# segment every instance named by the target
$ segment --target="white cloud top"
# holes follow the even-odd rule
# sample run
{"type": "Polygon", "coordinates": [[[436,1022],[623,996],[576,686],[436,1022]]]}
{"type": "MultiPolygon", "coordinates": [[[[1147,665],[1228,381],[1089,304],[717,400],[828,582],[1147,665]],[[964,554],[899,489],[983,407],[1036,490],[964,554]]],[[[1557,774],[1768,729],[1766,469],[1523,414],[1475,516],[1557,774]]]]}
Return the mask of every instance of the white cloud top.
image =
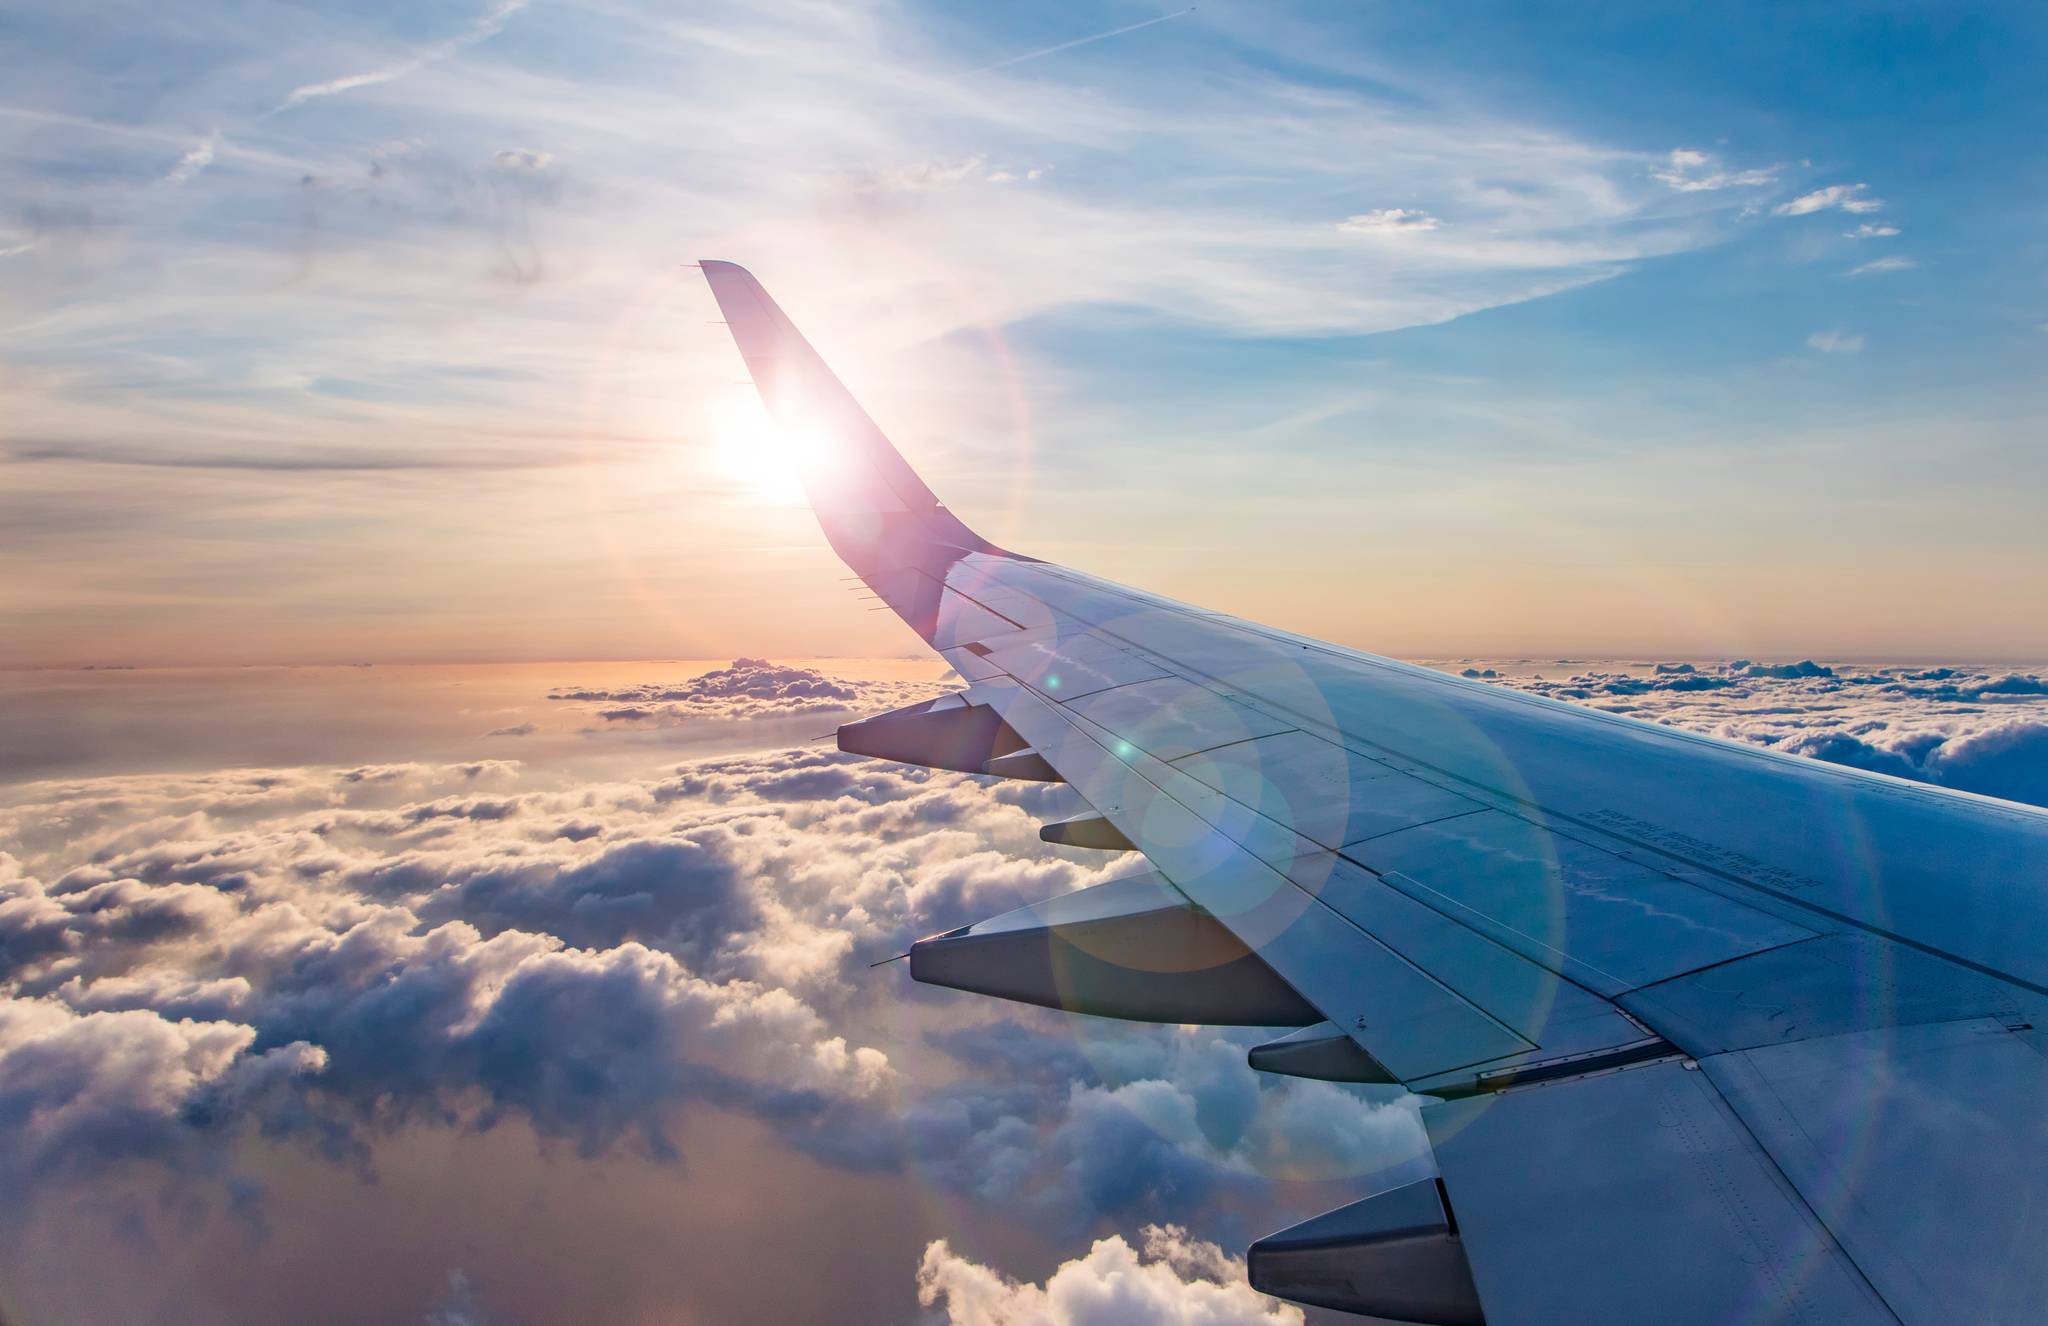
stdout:
{"type": "Polygon", "coordinates": [[[1015,1282],[956,1253],[943,1239],[928,1246],[918,1272],[919,1300],[925,1307],[938,1309],[946,1326],[1103,1326],[1139,1322],[1170,1326],[1299,1326],[1306,1318],[1299,1308],[1255,1293],[1244,1281],[1243,1264],[1213,1244],[1194,1239],[1178,1226],[1146,1226],[1136,1250],[1119,1235],[1097,1240],[1084,1256],[1060,1265],[1042,1285],[1015,1282]]]}

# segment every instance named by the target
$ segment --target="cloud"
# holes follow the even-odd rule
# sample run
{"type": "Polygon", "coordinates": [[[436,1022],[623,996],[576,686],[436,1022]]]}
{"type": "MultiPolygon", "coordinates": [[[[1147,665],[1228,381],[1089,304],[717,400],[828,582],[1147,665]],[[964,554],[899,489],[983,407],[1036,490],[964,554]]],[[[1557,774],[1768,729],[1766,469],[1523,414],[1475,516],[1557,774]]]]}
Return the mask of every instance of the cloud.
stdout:
{"type": "Polygon", "coordinates": [[[1834,669],[1809,659],[1787,664],[1762,664],[1740,661],[1727,665],[1727,670],[1747,677],[1789,679],[1798,678],[1832,678],[1838,675],[1834,669]]]}
{"type": "Polygon", "coordinates": [[[448,1287],[446,1295],[423,1319],[423,1326],[489,1326],[497,1319],[483,1309],[470,1277],[458,1268],[448,1273],[448,1287]]]}
{"type": "MultiPolygon", "coordinates": [[[[0,814],[0,833],[26,844],[28,858],[0,860],[0,1008],[76,1030],[63,1072],[18,1072],[13,1117],[55,1118],[72,1082],[139,1080],[166,1083],[133,1151],[101,1145],[117,1116],[102,1108],[0,1145],[0,1174],[20,1176],[22,1220],[42,1209],[47,1178],[104,1176],[125,1155],[227,1185],[234,1148],[253,1131],[368,1174],[401,1130],[491,1131],[512,1120],[589,1158],[625,1152],[681,1162],[695,1109],[755,1118],[775,1144],[841,1169],[914,1171],[927,1182],[1079,1236],[1101,1219],[1185,1217],[1202,1193],[1220,1200],[1198,1217],[1235,1240],[1257,1233],[1268,1177],[1340,1179],[1403,1163],[1421,1148],[1412,1111],[1350,1088],[1252,1075],[1242,1059],[1257,1031],[1129,1027],[1019,1010],[991,1025],[987,1002],[866,970],[914,937],[1096,881],[1129,862],[1045,846],[1035,826],[1070,809],[1070,794],[1050,785],[1002,785],[810,748],[713,756],[622,779],[559,778],[511,762],[419,763],[72,780],[33,786],[0,814]],[[932,1077],[899,1068],[937,1056],[958,1067],[932,1077]],[[102,1026],[153,1049],[119,1054],[102,1026]]],[[[695,692],[727,705],[863,683],[746,659],[695,692]]]]}
{"type": "Polygon", "coordinates": [[[234,1022],[168,1018],[146,1009],[79,1013],[59,1001],[0,998],[0,1125],[7,1140],[0,1147],[0,1172],[12,1193],[24,1194],[43,1181],[92,1171],[121,1160],[141,1158],[184,1164],[198,1147],[188,1120],[214,1102],[245,1103],[284,1081],[324,1069],[325,1053],[301,1041],[250,1054],[255,1030],[234,1022]]]}
{"type": "Polygon", "coordinates": [[[1299,1326],[1306,1318],[1299,1308],[1255,1293],[1245,1282],[1243,1263],[1177,1226],[1146,1225],[1137,1250],[1118,1235],[1097,1240],[1085,1256],[1061,1264],[1042,1285],[1014,1282],[992,1269],[957,1254],[943,1239],[928,1244],[917,1273],[919,1303],[940,1313],[947,1326],[1104,1326],[1112,1322],[1139,1322],[1201,1326],[1299,1326]]]}
{"type": "Polygon", "coordinates": [[[1844,233],[1844,237],[1854,239],[1885,238],[1898,236],[1901,232],[1897,227],[1885,224],[1862,223],[1853,230],[1844,233]]]}
{"type": "Polygon", "coordinates": [[[496,5],[455,36],[380,68],[294,88],[270,115],[292,109],[314,100],[399,79],[452,56],[497,34],[510,17],[526,7],[530,0],[501,0],[496,5]]]}
{"type": "Polygon", "coordinates": [[[991,72],[1123,35],[1182,17],[1195,11],[1195,6],[1135,22],[1104,31],[1039,48],[986,65],[974,72],[983,73],[991,72]]]}
{"type": "Polygon", "coordinates": [[[1853,277],[1890,273],[1912,269],[1918,265],[1915,259],[1906,256],[1894,255],[1867,262],[1852,269],[1848,274],[1853,277]]]}
{"type": "Polygon", "coordinates": [[[1924,778],[1940,784],[1991,796],[2048,806],[2048,723],[2016,719],[1970,732],[1929,747],[1921,765],[1924,778]]]}
{"type": "Polygon", "coordinates": [[[1337,223],[1337,229],[1346,233],[1363,234],[1405,231],[1423,231],[1437,229],[1441,223],[1438,218],[1424,211],[1399,208],[1382,208],[1350,216],[1337,223]]]}
{"type": "Polygon", "coordinates": [[[1779,168],[1775,166],[1734,171],[1715,168],[1715,159],[1709,154],[1694,149],[1673,149],[1663,165],[1651,171],[1651,177],[1679,192],[1704,192],[1736,187],[1759,187],[1773,182],[1779,168]]]}
{"type": "Polygon", "coordinates": [[[1774,214],[1789,216],[1806,215],[1830,209],[1837,209],[1851,213],[1868,213],[1882,210],[1883,201],[1866,195],[1867,185],[1862,183],[1845,185],[1831,185],[1804,194],[1774,208],[1774,214]]]}
{"type": "Polygon", "coordinates": [[[1856,354],[1864,348],[1866,338],[1861,334],[1851,334],[1836,330],[1826,330],[1812,333],[1806,339],[1807,346],[1823,353],[1834,354],[1856,354]]]}
{"type": "MultiPolygon", "coordinates": [[[[753,750],[668,763],[545,763],[551,748],[532,743],[533,761],[412,762],[67,779],[15,788],[0,816],[0,960],[0,1183],[19,1198],[2,1219],[49,1221],[63,1191],[131,1189],[140,1173],[324,1230],[306,1195],[259,1193],[235,1167],[258,1144],[300,1157],[320,1198],[415,1153],[421,1134],[458,1140],[490,1132],[494,1164],[527,1132],[540,1139],[557,1184],[611,1174],[619,1158],[700,1167],[706,1121],[738,1116],[759,1147],[875,1183],[913,1183],[983,1216],[1074,1239],[1173,1218],[1198,1222],[1194,1233],[1094,1248],[1035,1285],[945,1251],[927,1254],[926,1306],[944,1319],[1085,1320],[1106,1285],[1144,1319],[1292,1311],[1249,1296],[1237,1266],[1215,1251],[1281,1223],[1275,1180],[1360,1191],[1399,1181],[1426,1157],[1412,1106],[1375,1091],[1249,1073],[1242,1057],[1258,1030],[1138,1027],[1005,1006],[866,968],[915,937],[1095,881],[1132,863],[1043,845],[1036,824],[1071,807],[1071,792],[864,761],[819,748],[753,750]]],[[[1511,685],[1823,758],[1999,795],[2048,798],[2048,680],[2038,670],[1833,664],[1803,659],[1578,664],[1550,680],[1498,659],[1470,669],[1511,685]]],[[[692,690],[690,680],[563,690],[684,689],[703,700],[700,724],[797,688],[859,691],[867,682],[747,658],[692,690]]],[[[580,742],[638,749],[627,731],[580,742]]],[[[757,1215],[778,1197],[735,1193],[757,1215]]]]}
{"type": "Polygon", "coordinates": [[[1554,678],[1520,668],[1503,668],[1499,684],[1867,770],[2031,804],[2048,805],[2048,679],[2038,673],[1951,666],[1911,668],[1819,663],[1809,659],[1780,665],[1737,660],[1731,662],[1615,666],[1554,678]]]}
{"type": "Polygon", "coordinates": [[[537,725],[531,722],[522,722],[517,724],[499,727],[486,731],[483,735],[488,738],[503,737],[521,737],[531,735],[539,730],[537,725]]]}
{"type": "MultiPolygon", "coordinates": [[[[673,856],[657,841],[562,843],[555,855],[541,856],[521,812],[556,808],[553,799],[452,797],[379,811],[294,810],[235,832],[212,827],[216,816],[235,813],[233,785],[169,780],[152,797],[137,782],[119,783],[121,820],[153,826],[199,798],[206,809],[136,835],[137,847],[103,827],[97,863],[67,868],[47,887],[10,860],[0,878],[0,1101],[12,1147],[0,1147],[0,1170],[27,1176],[106,1163],[140,1146],[164,1155],[202,1143],[194,1118],[229,1131],[248,1103],[305,1078],[302,1128],[357,1130],[372,1114],[438,1116],[466,1092],[480,1093],[479,1127],[506,1110],[591,1152],[633,1135],[655,1156],[673,1154],[664,1119],[678,1104],[699,1098],[766,1113],[799,1128],[833,1103],[868,1099],[891,1080],[887,1057],[835,1033],[804,999],[739,973],[773,965],[744,952],[712,953],[734,937],[721,918],[750,917],[765,948],[815,927],[741,904],[736,862],[713,867],[730,904],[723,915],[677,883],[673,856]],[[624,936],[665,937],[669,952],[624,936]],[[413,845],[425,830],[441,835],[432,849],[413,845]],[[723,976],[691,969],[692,954],[723,976]],[[576,948],[555,931],[591,940],[576,948]]],[[[402,786],[413,774],[405,767],[334,774],[333,789],[402,786]]],[[[27,814],[107,800],[107,789],[88,783],[61,788],[27,814]]],[[[620,793],[613,831],[628,805],[662,805],[641,790],[620,793]]],[[[737,854],[755,842],[727,831],[709,841],[737,854]]]]}
{"type": "Polygon", "coordinates": [[[587,705],[586,712],[608,723],[670,725],[693,723],[709,717],[744,719],[822,715],[882,710],[930,697],[933,687],[892,682],[860,682],[830,677],[815,668],[775,664],[759,658],[739,658],[729,666],[675,682],[602,687],[564,686],[549,692],[549,700],[587,705]]]}
{"type": "MultiPolygon", "coordinates": [[[[0,832],[30,855],[0,859],[1,1114],[20,1124],[0,1142],[0,1169],[28,1193],[43,1175],[95,1173],[124,1156],[145,1155],[196,1173],[217,1167],[237,1136],[253,1127],[362,1164],[387,1129],[439,1121],[482,1130],[509,1116],[592,1155],[626,1144],[658,1159],[678,1156],[672,1121],[696,1102],[761,1117],[797,1147],[839,1164],[902,1164],[895,1103],[902,1086],[887,1053],[867,1041],[871,1005],[928,1002],[937,992],[878,981],[864,964],[922,934],[1094,881],[1106,862],[1037,843],[1036,822],[1066,805],[1055,787],[990,788],[962,776],[883,765],[817,749],[718,757],[623,781],[520,788],[522,766],[501,761],[119,777],[36,784],[0,815],[0,832]]],[[[715,723],[726,706],[860,695],[863,684],[745,659],[686,691],[715,723]]],[[[1002,1108],[1016,1129],[1056,1132],[1068,1102],[1065,1081],[1002,1108]]],[[[1053,1170],[1035,1183],[1062,1224],[1088,1199],[1053,1170]]]]}
{"type": "Polygon", "coordinates": [[[1244,1051],[1265,1034],[1188,1028],[1166,1038],[1145,1030],[1095,1026],[1081,1045],[1048,1039],[1032,1025],[1008,1021],[930,1036],[930,1042],[971,1071],[960,1088],[917,1103],[911,1125],[923,1171],[952,1188],[1032,1213],[1042,1226],[1079,1235],[1094,1218],[1124,1220],[1186,1218],[1189,1212],[1227,1212],[1275,1178],[1382,1186],[1428,1174],[1428,1149],[1411,1102],[1323,1083],[1246,1073],[1244,1051]]]}
{"type": "Polygon", "coordinates": [[[143,467],[152,469],[240,471],[261,474],[339,474],[417,471],[434,472],[520,470],[590,463],[586,455],[569,451],[551,453],[531,447],[463,446],[428,454],[358,444],[348,449],[299,448],[258,453],[240,452],[214,444],[202,449],[166,451],[127,439],[21,439],[7,442],[3,458],[9,464],[48,464],[143,467]]]}
{"type": "MultiPolygon", "coordinates": [[[[514,41],[523,12],[490,45],[425,65],[376,12],[326,7],[308,24],[266,9],[194,48],[168,8],[133,10],[130,40],[174,50],[192,64],[153,113],[141,176],[123,168],[135,144],[100,127],[122,116],[119,59],[84,41],[69,86],[101,113],[36,130],[79,169],[64,201],[101,218],[101,238],[41,241],[18,309],[7,435],[38,442],[11,530],[48,575],[10,590],[10,656],[36,663],[110,647],[98,593],[122,594],[123,648],[153,661],[218,659],[229,649],[305,661],[402,638],[417,652],[702,653],[750,639],[792,654],[802,645],[787,613],[765,638],[759,585],[786,579],[779,557],[696,604],[680,636],[646,608],[643,567],[596,581],[562,547],[665,548],[666,566],[699,565],[739,547],[817,547],[816,529],[758,508],[748,488],[713,472],[711,439],[733,390],[732,348],[676,248],[675,219],[760,272],[866,400],[941,473],[990,475],[984,447],[1023,398],[972,386],[1006,374],[1048,381],[1078,341],[1007,338],[1013,360],[995,358],[984,330],[1125,317],[1236,335],[1356,335],[1424,325],[1609,279],[1641,261],[1719,242],[1741,191],[1678,193],[1647,175],[1665,156],[1447,93],[1414,70],[1371,79],[1329,77],[1337,43],[1309,60],[1275,57],[1286,35],[1239,24],[1186,51],[1195,68],[1138,64],[1109,81],[1058,57],[964,79],[963,30],[889,6],[828,6],[793,24],[762,7],[720,2],[689,7],[550,8],[548,41],[514,41]],[[1442,220],[1427,234],[1345,232],[1331,197],[1442,220]],[[155,190],[155,183],[212,123],[225,134],[203,189],[155,190]],[[591,335],[592,310],[654,310],[676,334],[591,335]],[[283,545],[253,533],[304,511],[307,492],[332,505],[312,537],[283,545]],[[405,82],[356,87],[364,123],[317,113],[339,82],[405,72],[405,82]],[[502,575],[475,584],[455,547],[488,550],[502,575]],[[589,503],[534,469],[587,469],[589,503]],[[484,619],[532,626],[519,641],[476,638],[484,619]],[[400,468],[421,473],[395,490],[348,477],[400,468]],[[93,531],[35,512],[113,512],[93,531]],[[297,87],[299,108],[251,120],[297,87]],[[596,405],[567,383],[606,383],[596,405]],[[166,545],[211,550],[166,564],[166,545]],[[1210,92],[1185,105],[1191,75],[1210,92]]],[[[839,648],[881,654],[905,647],[881,614],[844,629],[839,648]]],[[[37,199],[31,170],[19,162],[0,193],[37,199]]]]}
{"type": "Polygon", "coordinates": [[[168,184],[183,184],[208,167],[214,161],[221,142],[220,130],[216,129],[203,140],[185,153],[163,180],[168,184]]]}

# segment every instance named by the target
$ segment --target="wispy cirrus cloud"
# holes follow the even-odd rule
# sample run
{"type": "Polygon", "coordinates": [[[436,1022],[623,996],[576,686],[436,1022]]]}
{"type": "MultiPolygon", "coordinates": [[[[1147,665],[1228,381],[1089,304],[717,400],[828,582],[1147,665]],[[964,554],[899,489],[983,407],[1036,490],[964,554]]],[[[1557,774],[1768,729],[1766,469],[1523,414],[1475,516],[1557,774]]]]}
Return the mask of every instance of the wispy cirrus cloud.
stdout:
{"type": "MultiPolygon", "coordinates": [[[[192,657],[196,639],[243,638],[272,658],[278,633],[221,621],[222,605],[256,598],[186,582],[155,553],[171,530],[251,530],[228,508],[301,509],[310,484],[323,484],[323,526],[355,529],[348,548],[417,546],[430,567],[456,563],[425,548],[440,539],[490,545],[508,503],[530,534],[507,552],[523,618],[561,622],[586,613],[585,586],[550,549],[666,546],[698,559],[758,542],[744,487],[719,470],[716,444],[737,391],[730,347],[681,263],[707,251],[745,259],[776,289],[871,407],[943,474],[962,438],[1004,436],[1027,393],[986,391],[989,335],[1047,318],[1132,317],[1207,336],[1359,335],[1435,323],[1612,278],[1633,263],[1715,242],[1734,221],[1724,192],[1676,193],[1646,175],[1657,157],[1444,95],[1420,79],[1386,88],[1288,75],[1222,37],[1203,50],[1213,90],[1190,108],[1183,71],[1142,65],[1106,84],[1051,58],[963,78],[956,30],[889,7],[831,7],[796,25],[748,5],[720,2],[689,13],[629,4],[582,28],[571,5],[548,57],[492,36],[520,22],[516,5],[493,4],[452,37],[327,78],[338,52],[388,50],[390,37],[347,10],[296,26],[259,14],[219,49],[201,47],[145,132],[111,132],[116,108],[32,120],[38,139],[100,166],[79,182],[0,176],[25,206],[87,209],[94,228],[23,241],[10,263],[10,424],[43,494],[118,491],[127,531],[51,557],[53,603],[87,601],[85,581],[127,580],[150,616],[125,636],[153,657],[192,657]],[[408,519],[363,479],[415,470],[432,519],[408,519]],[[546,468],[568,453],[594,474],[575,491],[521,477],[527,450],[546,468]],[[353,92],[352,119],[295,113],[353,92]],[[492,473],[493,501],[471,501],[460,479],[492,473]],[[302,72],[283,99],[268,84],[279,66],[302,72]],[[653,466],[625,486],[595,472],[653,466]],[[182,474],[176,496],[145,475],[182,474]]],[[[308,650],[357,652],[389,628],[360,619],[365,606],[473,652],[477,635],[432,605],[434,574],[409,579],[422,601],[396,608],[385,576],[343,548],[310,539],[239,558],[250,569],[296,560],[302,629],[332,635],[308,650]]],[[[9,647],[32,660],[76,655],[93,626],[84,607],[47,613],[9,647]]],[[[761,635],[737,598],[696,613],[712,649],[761,635]]],[[[886,652],[895,637],[864,621],[837,648],[886,652]]],[[[777,520],[776,547],[816,545],[807,521],[777,520]]],[[[622,635],[646,629],[646,612],[607,612],[622,635]]],[[[608,652],[664,652],[652,637],[608,652]]],[[[1017,373],[1040,357],[1011,343],[1017,373]]]]}
{"type": "Polygon", "coordinates": [[[217,129],[183,155],[177,163],[164,178],[164,182],[170,184],[183,184],[212,164],[220,147],[221,135],[217,129]]]}
{"type": "Polygon", "coordinates": [[[1853,277],[1878,275],[1910,270],[1918,266],[1917,261],[1910,256],[1892,255],[1867,262],[1852,268],[1848,274],[1853,277]]]}
{"type": "Polygon", "coordinates": [[[1424,231],[1437,229],[1442,223],[1438,218],[1424,211],[1402,208],[1382,208],[1349,216],[1337,224],[1338,230],[1354,234],[1370,234],[1406,231],[1424,231]]]}
{"type": "Polygon", "coordinates": [[[1808,347],[1827,354],[1856,354],[1864,348],[1866,338],[1861,334],[1853,334],[1835,330],[1825,330],[1812,333],[1805,339],[1808,347]]]}
{"type": "Polygon", "coordinates": [[[1775,214],[1783,216],[1802,216],[1836,208],[1856,215],[1880,211],[1884,205],[1882,200],[1869,196],[1867,184],[1860,183],[1841,185],[1832,185],[1811,191],[1773,208],[1775,214]]]}
{"type": "Polygon", "coordinates": [[[1718,191],[1723,189],[1760,187],[1773,183],[1781,167],[1774,166],[1733,170],[1722,168],[1714,156],[1703,151],[1682,148],[1671,151],[1663,164],[1652,169],[1651,176],[1674,190],[1685,193],[1718,191]]]}

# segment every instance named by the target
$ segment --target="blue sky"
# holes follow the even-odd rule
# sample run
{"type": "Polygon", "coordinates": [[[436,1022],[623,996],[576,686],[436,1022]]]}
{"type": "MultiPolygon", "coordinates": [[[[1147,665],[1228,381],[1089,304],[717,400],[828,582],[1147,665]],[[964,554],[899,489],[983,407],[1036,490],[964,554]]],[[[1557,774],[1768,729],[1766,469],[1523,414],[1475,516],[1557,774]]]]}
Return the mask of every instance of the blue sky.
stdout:
{"type": "Polygon", "coordinates": [[[686,261],[720,255],[754,268],[952,505],[996,539],[1104,574],[1384,652],[1599,650],[2020,657],[2048,650],[2039,510],[2047,297],[2040,241],[2043,18],[2033,6],[1443,6],[1422,4],[985,7],[487,2],[416,5],[12,7],[0,67],[0,388],[8,404],[0,548],[37,572],[7,589],[10,663],[902,652],[912,642],[844,600],[807,513],[763,499],[739,368],[686,261]]]}

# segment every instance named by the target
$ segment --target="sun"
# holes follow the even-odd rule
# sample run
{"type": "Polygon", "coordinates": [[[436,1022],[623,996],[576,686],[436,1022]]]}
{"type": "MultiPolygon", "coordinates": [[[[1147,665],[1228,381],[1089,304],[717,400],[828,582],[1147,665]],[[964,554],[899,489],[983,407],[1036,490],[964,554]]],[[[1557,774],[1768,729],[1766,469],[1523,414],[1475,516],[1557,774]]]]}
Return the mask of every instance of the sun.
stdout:
{"type": "Polygon", "coordinates": [[[752,499],[766,506],[803,506],[807,501],[800,476],[806,448],[797,445],[775,424],[757,398],[735,399],[721,414],[716,432],[716,459],[719,470],[740,485],[752,499]]]}

